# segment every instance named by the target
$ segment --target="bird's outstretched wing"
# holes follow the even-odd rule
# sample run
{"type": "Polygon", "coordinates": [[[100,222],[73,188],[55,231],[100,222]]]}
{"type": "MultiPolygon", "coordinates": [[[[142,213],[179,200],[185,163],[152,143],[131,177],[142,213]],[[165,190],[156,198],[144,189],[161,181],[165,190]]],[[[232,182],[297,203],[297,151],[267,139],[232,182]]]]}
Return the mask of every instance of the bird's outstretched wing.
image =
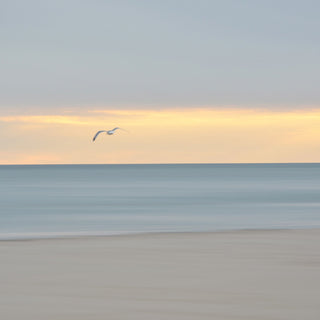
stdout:
{"type": "Polygon", "coordinates": [[[97,132],[93,138],[93,141],[95,141],[99,134],[103,132],[107,132],[105,130],[101,130],[97,132]]]}
{"type": "Polygon", "coordinates": [[[115,128],[111,130],[114,131],[118,129],[119,129],[128,133],[128,131],[124,129],[119,127],[115,127],[115,128]]]}

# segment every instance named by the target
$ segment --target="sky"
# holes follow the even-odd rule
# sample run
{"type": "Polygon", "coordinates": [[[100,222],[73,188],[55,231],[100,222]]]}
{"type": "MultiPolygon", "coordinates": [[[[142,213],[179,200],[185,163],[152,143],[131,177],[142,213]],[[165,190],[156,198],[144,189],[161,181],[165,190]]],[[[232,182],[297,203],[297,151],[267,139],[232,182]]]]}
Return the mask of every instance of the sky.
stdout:
{"type": "Polygon", "coordinates": [[[320,92],[319,88],[320,78],[320,21],[318,17],[320,6],[318,1],[227,0],[223,1],[207,0],[99,0],[85,1],[66,0],[44,1],[0,0],[0,164],[121,163],[152,163],[291,162],[320,162],[320,92]],[[111,129],[116,126],[124,127],[130,133],[118,132],[113,136],[101,136],[93,144],[92,137],[99,129],[111,129]]]}

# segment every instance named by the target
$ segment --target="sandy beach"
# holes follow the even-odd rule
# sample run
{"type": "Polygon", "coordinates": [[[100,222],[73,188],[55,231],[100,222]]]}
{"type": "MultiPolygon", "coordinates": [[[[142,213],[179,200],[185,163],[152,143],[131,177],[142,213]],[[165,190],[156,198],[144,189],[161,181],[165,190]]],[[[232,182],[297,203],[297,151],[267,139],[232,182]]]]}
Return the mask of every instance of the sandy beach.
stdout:
{"type": "Polygon", "coordinates": [[[253,319],[305,319],[315,320],[320,318],[319,298],[320,294],[320,229],[304,230],[243,231],[210,233],[172,233],[66,239],[31,240],[27,241],[0,241],[1,270],[0,275],[0,319],[60,320],[103,319],[253,319]]]}

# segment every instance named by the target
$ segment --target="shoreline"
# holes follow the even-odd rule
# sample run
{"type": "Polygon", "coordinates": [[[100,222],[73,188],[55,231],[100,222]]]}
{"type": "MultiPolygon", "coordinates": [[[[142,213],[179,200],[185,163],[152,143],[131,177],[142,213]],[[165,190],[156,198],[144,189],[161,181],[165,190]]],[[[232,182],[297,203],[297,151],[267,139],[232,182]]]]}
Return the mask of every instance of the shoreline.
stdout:
{"type": "Polygon", "coordinates": [[[285,228],[281,227],[277,228],[254,228],[232,229],[219,229],[215,230],[195,231],[143,231],[121,232],[109,232],[105,233],[101,232],[93,233],[74,233],[70,232],[62,233],[26,233],[20,235],[16,233],[6,233],[4,237],[3,234],[0,234],[0,242],[21,241],[30,241],[53,240],[60,240],[83,239],[121,237],[141,236],[164,235],[195,234],[210,234],[245,233],[264,232],[297,231],[320,230],[320,226],[313,227],[297,227],[293,228],[291,227],[285,228]]]}

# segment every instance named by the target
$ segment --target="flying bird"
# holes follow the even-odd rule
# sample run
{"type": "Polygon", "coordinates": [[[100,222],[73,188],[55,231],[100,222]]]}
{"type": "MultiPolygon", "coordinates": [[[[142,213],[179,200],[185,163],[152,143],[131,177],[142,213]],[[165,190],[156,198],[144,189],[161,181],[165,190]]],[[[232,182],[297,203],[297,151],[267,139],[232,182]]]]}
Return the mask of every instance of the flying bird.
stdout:
{"type": "Polygon", "coordinates": [[[127,131],[123,129],[118,127],[116,127],[111,130],[101,130],[97,132],[93,138],[93,141],[95,141],[99,134],[103,132],[106,132],[107,135],[112,135],[114,134],[116,130],[121,129],[119,130],[127,131]]]}

